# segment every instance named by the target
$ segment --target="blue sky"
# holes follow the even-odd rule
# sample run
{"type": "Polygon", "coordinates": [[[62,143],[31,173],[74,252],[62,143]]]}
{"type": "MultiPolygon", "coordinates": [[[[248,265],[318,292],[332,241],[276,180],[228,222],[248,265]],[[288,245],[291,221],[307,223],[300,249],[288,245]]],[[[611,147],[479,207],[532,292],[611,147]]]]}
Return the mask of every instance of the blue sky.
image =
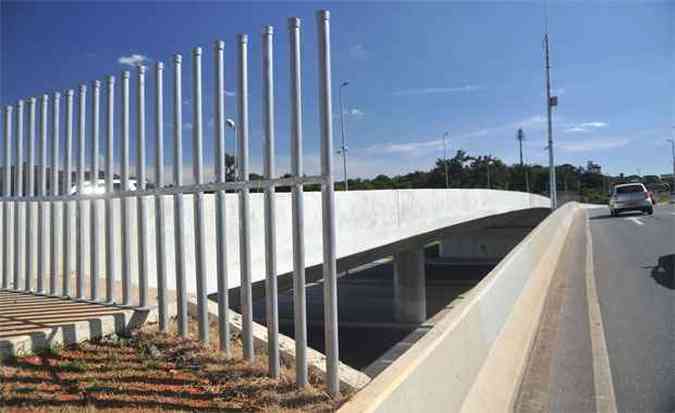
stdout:
{"type": "MultiPolygon", "coordinates": [[[[448,130],[450,153],[461,148],[471,153],[492,154],[510,162],[517,161],[516,129],[524,128],[529,162],[546,162],[544,76],[542,42],[546,9],[544,2],[440,2],[418,3],[386,2],[354,3],[350,2],[252,3],[216,2],[190,3],[120,2],[0,2],[0,103],[7,105],[23,98],[63,90],[113,74],[119,79],[119,73],[139,61],[149,66],[160,60],[169,64],[165,94],[170,97],[171,54],[179,52],[185,56],[184,120],[191,121],[191,51],[194,46],[204,47],[206,159],[212,159],[212,108],[212,53],[214,39],[226,41],[226,112],[236,119],[235,56],[237,33],[250,34],[250,135],[253,172],[261,172],[262,135],[260,33],[265,24],[275,26],[278,172],[289,171],[288,52],[287,16],[299,16],[303,22],[303,84],[306,173],[318,173],[317,57],[315,11],[324,8],[332,11],[335,140],[339,143],[337,87],[345,79],[352,83],[344,89],[345,123],[352,175],[368,177],[382,173],[393,174],[430,168],[443,151],[441,135],[448,130]]],[[[548,12],[552,43],[552,78],[554,93],[560,96],[554,119],[557,163],[585,164],[592,159],[610,173],[670,173],[670,146],[665,141],[673,132],[675,105],[672,94],[675,89],[674,37],[675,5],[671,2],[548,2],[548,12]]],[[[170,138],[171,101],[165,102],[166,136],[170,138]]],[[[147,132],[151,139],[154,133],[150,109],[147,132]]],[[[148,101],[155,85],[149,70],[148,101]]],[[[154,158],[152,142],[148,148],[149,162],[154,158]]]]}

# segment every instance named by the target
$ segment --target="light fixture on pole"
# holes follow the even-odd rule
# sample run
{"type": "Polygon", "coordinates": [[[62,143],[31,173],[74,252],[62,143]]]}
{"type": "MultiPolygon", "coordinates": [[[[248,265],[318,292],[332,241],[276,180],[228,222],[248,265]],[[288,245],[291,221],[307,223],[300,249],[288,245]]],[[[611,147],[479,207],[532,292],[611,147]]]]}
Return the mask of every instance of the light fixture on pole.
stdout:
{"type": "Polygon", "coordinates": [[[234,163],[234,179],[236,180],[238,168],[237,167],[237,141],[238,143],[237,134],[237,127],[235,121],[229,118],[225,120],[225,125],[233,130],[234,138],[234,149],[233,153],[234,163]]]}
{"type": "Polygon", "coordinates": [[[449,188],[448,168],[447,155],[447,141],[448,133],[446,130],[443,135],[444,156],[443,157],[444,170],[445,178],[445,189],[449,188]]]}
{"type": "Polygon", "coordinates": [[[342,95],[342,91],[344,87],[350,84],[347,80],[341,83],[339,90],[340,115],[341,123],[341,132],[342,144],[339,150],[338,149],[338,154],[341,154],[343,158],[344,184],[345,191],[348,191],[348,185],[347,162],[347,153],[348,149],[345,143],[344,120],[344,111],[342,95]]]}

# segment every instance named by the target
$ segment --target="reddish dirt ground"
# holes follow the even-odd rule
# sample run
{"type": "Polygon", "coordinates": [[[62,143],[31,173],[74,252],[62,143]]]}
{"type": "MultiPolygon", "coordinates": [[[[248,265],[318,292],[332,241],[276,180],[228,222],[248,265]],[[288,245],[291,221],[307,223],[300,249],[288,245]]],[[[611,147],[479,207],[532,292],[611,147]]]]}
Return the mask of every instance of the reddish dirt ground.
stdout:
{"type": "MultiPolygon", "coordinates": [[[[110,411],[139,412],[162,411],[267,411],[271,412],[334,411],[342,401],[331,399],[318,379],[312,375],[310,387],[298,391],[293,382],[294,372],[287,366],[283,366],[282,378],[275,380],[266,376],[266,355],[260,354],[253,365],[242,361],[239,337],[233,339],[233,357],[227,360],[222,353],[215,351],[215,338],[207,347],[191,337],[182,338],[172,334],[159,334],[155,326],[149,326],[126,337],[113,336],[63,348],[52,348],[35,355],[22,356],[0,362],[0,412],[69,412],[110,411]]],[[[212,328],[211,337],[217,338],[217,332],[212,328]]]]}

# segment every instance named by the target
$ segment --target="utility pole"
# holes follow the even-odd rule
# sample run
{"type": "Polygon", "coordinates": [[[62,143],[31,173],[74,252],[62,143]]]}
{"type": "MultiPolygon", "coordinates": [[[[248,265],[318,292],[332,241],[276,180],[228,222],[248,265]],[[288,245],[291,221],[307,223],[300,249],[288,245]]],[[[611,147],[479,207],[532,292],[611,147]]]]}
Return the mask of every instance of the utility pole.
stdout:
{"type": "Polygon", "coordinates": [[[339,97],[341,121],[341,132],[342,144],[340,150],[337,152],[342,155],[343,159],[344,183],[344,190],[348,192],[348,186],[347,163],[347,148],[345,144],[344,119],[344,110],[342,96],[342,91],[344,87],[349,85],[349,81],[344,81],[346,82],[341,83],[339,90],[339,97]]]}
{"type": "Polygon", "coordinates": [[[546,88],[547,109],[548,139],[549,161],[549,188],[551,204],[551,209],[557,209],[557,195],[556,174],[554,160],[552,129],[552,110],[553,106],[557,106],[557,97],[552,97],[551,94],[550,69],[549,48],[549,41],[548,32],[546,32],[544,37],[545,49],[545,66],[546,88]]]}
{"type": "Polygon", "coordinates": [[[444,154],[443,159],[444,166],[445,182],[445,189],[449,188],[448,168],[447,155],[447,141],[448,133],[446,130],[443,135],[444,154]]]}
{"type": "Polygon", "coordinates": [[[520,127],[517,132],[517,140],[519,141],[520,157],[520,165],[521,169],[524,173],[525,177],[526,190],[528,193],[530,192],[528,171],[525,167],[523,160],[523,141],[525,140],[525,136],[524,131],[520,127]]]}

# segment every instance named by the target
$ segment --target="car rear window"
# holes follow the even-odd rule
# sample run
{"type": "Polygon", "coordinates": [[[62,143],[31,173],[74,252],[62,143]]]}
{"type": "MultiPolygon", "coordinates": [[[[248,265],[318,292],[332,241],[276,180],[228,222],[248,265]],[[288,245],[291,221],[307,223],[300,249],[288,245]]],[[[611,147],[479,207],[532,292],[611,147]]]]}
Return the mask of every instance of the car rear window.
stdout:
{"type": "Polygon", "coordinates": [[[617,187],[616,189],[616,193],[618,194],[635,193],[640,192],[644,192],[643,186],[639,185],[631,185],[629,186],[617,187]]]}

